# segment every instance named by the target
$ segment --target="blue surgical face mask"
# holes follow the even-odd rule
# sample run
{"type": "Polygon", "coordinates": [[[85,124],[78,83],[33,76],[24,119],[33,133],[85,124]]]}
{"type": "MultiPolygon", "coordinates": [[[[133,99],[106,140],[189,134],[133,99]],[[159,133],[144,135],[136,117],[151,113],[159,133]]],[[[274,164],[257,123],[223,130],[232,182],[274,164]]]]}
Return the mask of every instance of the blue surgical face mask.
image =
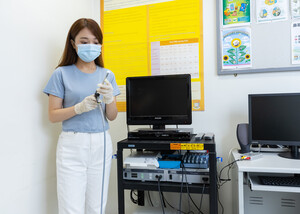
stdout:
{"type": "Polygon", "coordinates": [[[94,61],[99,55],[100,57],[101,51],[101,45],[91,44],[79,44],[77,45],[78,49],[77,53],[81,60],[86,61],[84,62],[89,62],[94,61]]]}

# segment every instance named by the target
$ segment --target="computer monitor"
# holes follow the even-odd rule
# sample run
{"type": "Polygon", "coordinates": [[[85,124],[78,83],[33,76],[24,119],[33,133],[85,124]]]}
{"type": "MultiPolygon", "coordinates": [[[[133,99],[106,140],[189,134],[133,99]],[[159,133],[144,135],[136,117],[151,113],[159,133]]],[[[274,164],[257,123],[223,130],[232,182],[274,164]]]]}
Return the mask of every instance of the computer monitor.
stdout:
{"type": "Polygon", "coordinates": [[[295,159],[300,159],[299,151],[300,141],[300,93],[282,93],[280,94],[249,94],[249,142],[252,143],[264,144],[273,145],[283,145],[291,147],[291,152],[278,154],[283,157],[295,159]]]}
{"type": "Polygon", "coordinates": [[[153,129],[165,129],[165,125],[192,124],[191,93],[191,78],[190,74],[179,74],[177,75],[165,75],[153,76],[131,77],[126,77],[126,96],[127,118],[127,125],[153,125],[153,129]]]}

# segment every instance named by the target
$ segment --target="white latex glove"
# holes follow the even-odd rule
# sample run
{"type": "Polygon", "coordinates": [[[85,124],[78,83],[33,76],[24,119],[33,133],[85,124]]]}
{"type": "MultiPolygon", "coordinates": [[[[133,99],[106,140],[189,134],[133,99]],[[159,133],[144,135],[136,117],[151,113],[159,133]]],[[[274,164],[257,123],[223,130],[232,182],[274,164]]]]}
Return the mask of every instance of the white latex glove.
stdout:
{"type": "Polygon", "coordinates": [[[97,91],[98,93],[102,95],[103,95],[103,101],[105,104],[109,104],[113,102],[114,101],[113,92],[113,88],[109,81],[106,78],[103,85],[102,83],[98,84],[99,89],[98,87],[97,91]]]}
{"type": "Polygon", "coordinates": [[[76,114],[82,114],[82,113],[90,111],[96,108],[97,106],[97,104],[96,99],[94,95],[90,95],[90,96],[85,97],[83,101],[79,103],[74,106],[74,111],[75,109],[76,114]]]}

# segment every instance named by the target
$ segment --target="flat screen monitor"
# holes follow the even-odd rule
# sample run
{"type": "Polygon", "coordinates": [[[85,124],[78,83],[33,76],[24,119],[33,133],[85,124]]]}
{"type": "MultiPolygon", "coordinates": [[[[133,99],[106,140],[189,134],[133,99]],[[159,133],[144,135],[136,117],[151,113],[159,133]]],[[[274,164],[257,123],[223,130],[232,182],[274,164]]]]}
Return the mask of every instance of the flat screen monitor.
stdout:
{"type": "Polygon", "coordinates": [[[165,75],[153,76],[131,77],[126,77],[126,96],[127,118],[127,125],[153,125],[153,129],[165,129],[165,125],[192,124],[191,93],[191,76],[188,74],[179,74],[177,75],[165,75]]]}
{"type": "Polygon", "coordinates": [[[288,158],[300,159],[299,154],[298,148],[300,145],[300,93],[283,93],[279,94],[249,94],[249,142],[253,143],[275,145],[282,145],[291,146],[291,152],[287,153],[281,153],[280,156],[288,158]]]}

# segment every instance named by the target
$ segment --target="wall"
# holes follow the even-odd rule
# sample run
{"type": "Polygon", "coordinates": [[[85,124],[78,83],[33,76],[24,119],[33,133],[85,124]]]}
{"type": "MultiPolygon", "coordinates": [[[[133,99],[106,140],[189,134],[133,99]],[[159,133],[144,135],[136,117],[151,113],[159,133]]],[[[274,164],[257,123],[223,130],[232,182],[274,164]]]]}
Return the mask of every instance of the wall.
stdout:
{"type": "MultiPolygon", "coordinates": [[[[50,214],[57,213],[55,167],[55,153],[57,138],[61,128],[59,124],[48,123],[47,112],[48,99],[42,92],[62,53],[68,29],[75,20],[82,17],[89,17],[99,20],[99,0],[54,0],[50,1],[40,0],[33,0],[23,1],[11,0],[9,1],[0,1],[1,34],[0,32],[1,49],[0,56],[1,68],[0,89],[1,93],[0,116],[1,143],[0,158],[1,175],[0,180],[0,212],[7,214],[50,214]]],[[[216,68],[216,50],[215,1],[203,1],[204,7],[204,44],[205,112],[193,112],[193,122],[192,126],[196,132],[215,132],[218,155],[225,158],[225,163],[220,164],[219,168],[225,165],[230,149],[238,146],[235,135],[236,124],[247,121],[247,94],[252,93],[281,92],[299,92],[300,72],[286,72],[231,76],[218,76],[216,68]]],[[[111,123],[111,132],[114,144],[114,150],[116,150],[116,143],[126,137],[126,113],[119,113],[118,118],[111,123]]],[[[117,214],[117,193],[116,162],[114,159],[112,169],[107,214],[117,214]]],[[[220,191],[220,198],[225,209],[225,214],[232,214],[231,183],[223,185],[220,191]]],[[[126,196],[126,208],[129,213],[145,213],[131,203],[127,191],[126,196]]],[[[174,205],[178,204],[178,194],[167,194],[167,198],[174,205]]],[[[204,198],[203,207],[207,210],[207,198],[204,198]]],[[[159,211],[159,201],[152,198],[159,211]]],[[[199,196],[193,195],[198,201],[199,196]]]]}
{"type": "MultiPolygon", "coordinates": [[[[226,76],[217,76],[216,41],[216,5],[215,1],[207,0],[203,0],[204,36],[204,77],[205,111],[201,112],[193,112],[193,122],[192,126],[195,132],[214,132],[216,136],[217,151],[217,155],[224,157],[224,162],[219,164],[219,169],[227,164],[228,154],[231,148],[239,148],[236,138],[236,127],[238,123],[247,122],[248,118],[247,114],[248,108],[248,94],[253,93],[293,92],[300,92],[300,72],[284,72],[256,74],[241,74],[236,77],[232,75],[226,76]]],[[[114,143],[126,137],[126,113],[119,113],[117,120],[111,124],[111,132],[113,136],[114,143]]],[[[231,194],[231,181],[220,188],[220,198],[225,210],[224,214],[231,214],[233,204],[231,194]]],[[[138,207],[130,202],[129,193],[126,193],[127,199],[126,209],[131,213],[138,207]]],[[[168,198],[173,204],[178,206],[178,194],[168,198]]],[[[110,185],[111,191],[111,198],[116,198],[116,194],[115,185],[110,185]]],[[[207,211],[208,202],[207,197],[203,205],[207,211]]],[[[115,177],[116,170],[112,170],[112,177],[115,177]]],[[[159,198],[156,205],[159,209],[159,198]]],[[[196,202],[199,198],[193,196],[196,202]]],[[[219,206],[219,213],[221,213],[221,209],[219,206]]]]}
{"type": "Polygon", "coordinates": [[[48,120],[47,112],[48,106],[48,98],[42,92],[51,74],[57,65],[62,53],[69,28],[74,21],[82,17],[89,17],[99,20],[99,14],[100,2],[92,0],[36,0],[20,1],[16,0],[4,1],[0,0],[0,12],[1,26],[0,39],[1,43],[0,52],[1,71],[0,86],[1,95],[0,114],[1,121],[0,126],[1,134],[0,167],[1,171],[0,182],[0,213],[5,214],[50,214],[57,213],[55,167],[55,152],[57,139],[61,126],[57,124],[51,124],[48,120]]]}

